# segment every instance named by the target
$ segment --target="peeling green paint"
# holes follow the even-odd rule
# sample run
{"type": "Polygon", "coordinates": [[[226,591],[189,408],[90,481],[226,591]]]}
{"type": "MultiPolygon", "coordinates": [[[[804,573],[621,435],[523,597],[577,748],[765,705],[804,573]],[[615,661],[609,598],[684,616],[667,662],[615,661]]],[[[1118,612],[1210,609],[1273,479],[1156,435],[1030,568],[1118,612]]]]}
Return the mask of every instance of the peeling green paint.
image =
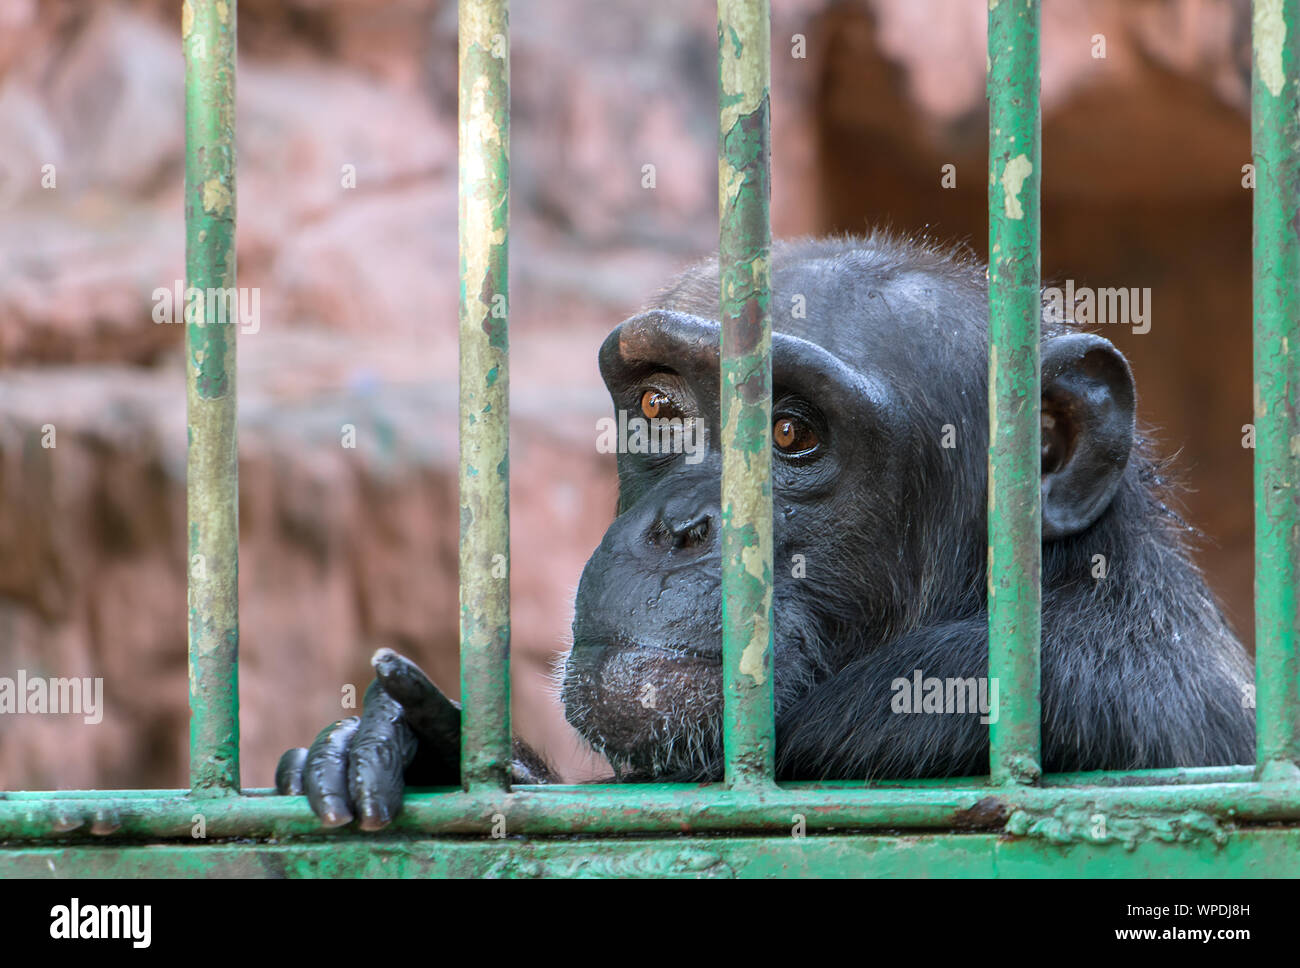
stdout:
{"type": "Polygon", "coordinates": [[[1230,830],[1211,815],[1198,810],[1110,813],[1093,804],[1057,806],[1050,814],[1017,809],[1009,818],[1005,830],[1012,836],[1036,838],[1061,846],[1070,846],[1083,843],[1095,845],[1116,844],[1131,852],[1144,842],[1154,840],[1169,843],[1189,843],[1205,840],[1220,848],[1228,843],[1230,830]]]}
{"type": "Polygon", "coordinates": [[[1040,130],[1039,95],[1039,5],[1037,0],[1005,0],[990,6],[988,38],[989,156],[989,322],[988,595],[990,642],[989,675],[1000,680],[1000,714],[990,727],[992,776],[1000,783],[1033,783],[1040,775],[1040,560],[1041,556],[1039,339],[1041,311],[1039,254],[1040,130]]]}
{"type": "Polygon", "coordinates": [[[720,132],[719,174],[721,346],[722,554],[722,598],[725,773],[732,787],[772,783],[774,752],[771,661],[772,637],[771,347],[769,202],[770,198],[770,9],[766,0],[721,0],[718,6],[720,132]]]}
{"type": "Polygon", "coordinates": [[[509,429],[508,298],[509,125],[508,3],[503,0],[461,0],[459,7],[460,443],[459,499],[462,511],[459,559],[461,620],[462,777],[467,789],[499,789],[507,786],[512,754],[509,675],[509,582],[492,577],[493,560],[503,555],[509,568],[509,429]],[[482,468],[496,468],[496,473],[479,473],[482,468]]]}
{"type": "Polygon", "coordinates": [[[1022,219],[1024,214],[1019,195],[1024,182],[1033,171],[1033,165],[1023,153],[1011,159],[1006,165],[1001,180],[1004,193],[1004,207],[1007,218],[1017,220],[1022,219]]]}
{"type": "Polygon", "coordinates": [[[1256,178],[1253,231],[1253,343],[1256,446],[1254,453],[1257,760],[1261,779],[1295,779],[1300,751],[1300,648],[1297,631],[1300,603],[1297,598],[1300,516],[1297,512],[1298,466],[1292,442],[1300,433],[1297,396],[1300,374],[1288,350],[1300,313],[1300,238],[1297,227],[1300,192],[1300,122],[1297,118],[1298,51],[1296,26],[1300,23],[1300,4],[1295,0],[1257,0],[1255,5],[1252,92],[1252,141],[1256,178]]]}
{"type": "MultiPolygon", "coordinates": [[[[238,659],[238,481],[236,407],[236,324],[209,322],[201,311],[186,321],[188,561],[200,555],[205,567],[188,571],[191,782],[196,796],[217,796],[239,789],[238,659]]],[[[204,44],[184,43],[186,62],[186,162],[185,195],[187,286],[206,292],[214,288],[229,289],[236,286],[235,218],[235,125],[236,7],[208,0],[187,0],[182,9],[182,35],[202,39],[204,44]]]]}
{"type": "Polygon", "coordinates": [[[203,186],[202,205],[205,212],[223,214],[233,205],[233,196],[231,190],[217,178],[210,178],[203,186]]]}
{"type": "Polygon", "coordinates": [[[1253,0],[1252,44],[1254,56],[1255,77],[1275,99],[1282,94],[1286,75],[1284,68],[1284,52],[1289,23],[1294,25],[1295,21],[1287,17],[1284,0],[1253,0]]]}

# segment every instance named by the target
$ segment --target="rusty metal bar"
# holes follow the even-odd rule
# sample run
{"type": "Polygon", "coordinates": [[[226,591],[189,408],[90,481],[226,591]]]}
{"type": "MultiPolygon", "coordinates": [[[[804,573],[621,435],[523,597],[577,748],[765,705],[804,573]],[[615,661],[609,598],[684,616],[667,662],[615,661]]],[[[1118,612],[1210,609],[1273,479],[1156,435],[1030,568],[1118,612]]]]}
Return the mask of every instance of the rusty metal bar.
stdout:
{"type": "Polygon", "coordinates": [[[990,728],[992,777],[999,783],[1032,783],[1041,775],[1040,651],[1041,545],[1040,474],[1040,212],[1039,5],[1037,0],[1002,0],[990,4],[988,33],[989,165],[989,387],[988,532],[989,676],[1000,681],[1001,708],[990,728]]]}
{"type": "Polygon", "coordinates": [[[236,317],[223,312],[210,319],[213,307],[227,305],[223,299],[206,298],[212,291],[233,292],[236,284],[236,161],[235,132],[236,0],[185,0],[181,10],[186,69],[186,147],[185,192],[187,294],[185,356],[187,391],[188,447],[187,455],[188,619],[191,783],[195,796],[217,796],[239,791],[238,652],[238,479],[236,409],[236,317]]]}
{"type": "Polygon", "coordinates": [[[462,722],[462,780],[467,790],[508,787],[511,756],[509,653],[510,642],[508,405],[509,401],[508,319],[509,78],[508,7],[506,0],[459,0],[459,31],[460,471],[460,639],[462,722]]]}
{"type": "Polygon", "coordinates": [[[772,642],[773,520],[771,480],[770,146],[770,12],[768,0],[718,0],[720,129],[719,176],[721,344],[722,562],[722,619],[725,775],[729,787],[770,784],[774,775],[774,738],[772,642]]]}
{"type": "Polygon", "coordinates": [[[1296,584],[1300,546],[1300,516],[1297,512],[1297,463],[1300,458],[1300,422],[1297,418],[1297,315],[1300,310],[1300,238],[1296,232],[1300,195],[1300,125],[1297,96],[1297,32],[1300,28],[1300,4],[1295,0],[1258,0],[1254,3],[1252,75],[1252,136],[1255,170],[1253,258],[1255,473],[1255,566],[1257,767],[1261,779],[1295,779],[1300,749],[1300,657],[1296,584]]]}

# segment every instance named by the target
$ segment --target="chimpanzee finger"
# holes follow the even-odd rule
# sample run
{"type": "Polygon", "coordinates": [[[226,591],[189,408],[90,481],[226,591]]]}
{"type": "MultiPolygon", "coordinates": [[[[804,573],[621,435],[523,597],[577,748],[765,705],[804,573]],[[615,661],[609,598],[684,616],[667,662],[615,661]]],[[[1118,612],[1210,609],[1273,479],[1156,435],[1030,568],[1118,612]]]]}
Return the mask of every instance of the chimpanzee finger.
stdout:
{"type": "Polygon", "coordinates": [[[312,809],[320,818],[325,827],[334,827],[345,825],[353,819],[352,809],[348,798],[347,769],[350,743],[360,724],[359,717],[352,717],[335,723],[322,730],[308,751],[302,774],[303,787],[312,809]]]}
{"type": "Polygon", "coordinates": [[[371,661],[379,684],[385,692],[401,705],[406,721],[425,744],[439,750],[458,751],[460,742],[460,706],[441,692],[417,665],[389,648],[377,650],[371,661]]]}
{"type": "Polygon", "coordinates": [[[360,829],[370,831],[383,829],[401,809],[405,769],[414,757],[417,745],[415,734],[403,718],[403,709],[397,701],[386,693],[376,680],[367,690],[361,722],[352,740],[348,764],[348,791],[358,813],[360,829]]]}
{"type": "Polygon", "coordinates": [[[285,752],[279,760],[275,773],[275,787],[278,794],[285,795],[301,795],[303,791],[302,774],[308,753],[307,748],[299,747],[285,752]]]}

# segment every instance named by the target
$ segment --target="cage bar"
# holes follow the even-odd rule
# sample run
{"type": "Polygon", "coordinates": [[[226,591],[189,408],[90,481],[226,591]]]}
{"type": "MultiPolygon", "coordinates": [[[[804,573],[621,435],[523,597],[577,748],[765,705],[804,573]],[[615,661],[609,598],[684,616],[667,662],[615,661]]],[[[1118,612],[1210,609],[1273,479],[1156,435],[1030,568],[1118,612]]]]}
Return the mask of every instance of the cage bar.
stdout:
{"type": "Polygon", "coordinates": [[[772,639],[771,342],[770,281],[770,9],[768,0],[718,0],[720,132],[719,178],[721,350],[720,389],[722,476],[722,620],[725,776],[729,787],[770,783],[774,774],[774,747],[772,639]]]}
{"type": "MultiPolygon", "coordinates": [[[[501,816],[512,835],[549,836],[720,833],[743,831],[780,832],[788,842],[792,816],[802,814],[809,830],[941,830],[961,833],[1010,825],[1008,833],[1049,843],[1062,854],[1099,844],[1096,814],[1107,817],[1108,838],[1123,839],[1128,834],[1162,843],[1168,856],[1180,849],[1215,853],[1214,838],[1250,839],[1250,824],[1300,821],[1300,782],[1250,782],[1248,771],[1216,775],[1190,770],[1185,783],[1170,782],[1173,771],[1145,771],[1161,782],[1111,786],[1111,777],[1080,775],[1072,786],[950,785],[783,784],[775,788],[729,789],[719,784],[619,784],[576,786],[518,786],[509,791],[410,792],[390,829],[393,834],[477,838],[493,843],[492,831],[501,816]],[[1035,833],[1024,829],[1026,823],[1040,825],[1035,833]]],[[[20,797],[0,801],[0,839],[7,841],[60,841],[86,839],[96,821],[118,838],[147,837],[193,842],[194,804],[181,790],[140,797],[107,790],[80,798],[20,797]]],[[[303,797],[274,796],[270,791],[250,791],[250,795],[214,798],[202,804],[208,838],[312,837],[333,843],[360,835],[350,828],[323,829],[303,797]]],[[[372,845],[384,840],[361,836],[372,845]]]]}
{"type": "Polygon", "coordinates": [[[1297,554],[1300,549],[1300,517],[1297,513],[1297,461],[1300,450],[1300,428],[1297,421],[1297,341],[1297,286],[1300,281],[1300,240],[1297,235],[1298,199],[1300,191],[1300,123],[1297,119],[1297,31],[1300,27],[1298,0],[1254,0],[1252,36],[1252,138],[1256,180],[1253,211],[1253,318],[1255,454],[1255,585],[1257,764],[1261,779],[1297,776],[1296,758],[1300,758],[1300,654],[1297,649],[1297,554]]]}
{"type": "Polygon", "coordinates": [[[460,646],[462,715],[461,776],[466,789],[507,787],[511,760],[509,653],[510,642],[508,405],[509,401],[508,334],[509,49],[507,0],[459,0],[459,360],[460,646]]]}
{"type": "Polygon", "coordinates": [[[990,769],[996,783],[1029,783],[1041,776],[1040,641],[1041,558],[1039,345],[1041,309],[1040,282],[1040,107],[1039,3],[1035,0],[1002,0],[990,4],[988,33],[989,165],[989,392],[988,531],[989,676],[1000,680],[1000,710],[990,729],[990,769]]]}
{"type": "Polygon", "coordinates": [[[239,791],[238,652],[238,499],[236,361],[237,299],[230,299],[236,284],[236,156],[235,134],[236,0],[186,0],[182,8],[182,29],[186,68],[186,153],[185,180],[186,262],[185,352],[188,432],[187,466],[188,624],[191,783],[195,796],[217,796],[239,791]]]}
{"type": "Polygon", "coordinates": [[[1174,851],[1159,841],[1138,842],[1130,851],[1111,842],[1063,849],[1042,839],[1008,839],[996,833],[969,833],[962,836],[834,833],[802,838],[771,836],[639,838],[504,840],[445,839],[423,851],[400,839],[201,846],[166,844],[114,848],[44,846],[15,849],[0,870],[12,877],[40,877],[72,869],[98,878],[195,877],[250,878],[274,871],[277,877],[350,878],[510,877],[527,878],[573,876],[573,872],[610,877],[654,876],[664,878],[916,877],[919,872],[940,872],[951,878],[1151,877],[1229,877],[1236,871],[1249,871],[1253,877],[1294,877],[1300,829],[1259,828],[1248,838],[1231,839],[1221,850],[1182,849],[1174,851]]]}

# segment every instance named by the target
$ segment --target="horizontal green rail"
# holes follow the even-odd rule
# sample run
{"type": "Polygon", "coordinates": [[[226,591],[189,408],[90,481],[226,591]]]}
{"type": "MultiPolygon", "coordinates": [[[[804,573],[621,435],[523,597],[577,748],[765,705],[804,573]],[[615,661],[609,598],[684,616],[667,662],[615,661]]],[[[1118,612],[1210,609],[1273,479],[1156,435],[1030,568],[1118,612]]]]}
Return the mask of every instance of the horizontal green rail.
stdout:
{"type": "MultiPolygon", "coordinates": [[[[647,784],[600,786],[524,786],[505,791],[411,793],[390,830],[409,834],[487,836],[500,827],[508,835],[552,836],[788,830],[801,819],[807,829],[1016,829],[1016,813],[1047,822],[1057,811],[1080,811],[1078,838],[1086,841],[1097,816],[1110,823],[1137,823],[1156,828],[1188,813],[1198,816],[1185,822],[1205,825],[1220,817],[1232,824],[1299,821],[1300,783],[1231,782],[1121,787],[1062,787],[996,786],[832,789],[732,789],[723,785],[647,784]]],[[[79,799],[0,799],[0,840],[66,839],[74,832],[68,827],[80,820],[86,834],[92,822],[118,838],[191,839],[201,817],[205,838],[330,837],[348,832],[346,828],[325,829],[310,811],[305,798],[263,795],[197,799],[179,793],[170,797],[120,797],[106,793],[79,799]]]]}
{"type": "Polygon", "coordinates": [[[915,836],[693,837],[651,839],[533,840],[420,840],[349,837],[323,842],[285,845],[152,845],[114,849],[30,847],[0,855],[0,877],[86,877],[118,879],[136,877],[248,877],[390,878],[471,877],[838,878],[842,877],[1049,878],[1089,877],[1152,878],[1295,877],[1300,856],[1300,829],[1259,828],[1220,844],[1205,839],[1192,844],[1145,841],[1130,848],[1111,843],[1071,845],[1067,850],[1047,841],[988,834],[964,834],[920,838],[915,836]]]}
{"type": "MultiPolygon", "coordinates": [[[[1043,786],[1123,786],[1136,787],[1181,784],[1204,784],[1250,782],[1255,778],[1255,767],[1247,765],[1233,766],[1149,769],[1126,771],[1091,771],[1075,773],[1046,774],[1041,781],[1043,786]]],[[[864,781],[842,780],[783,782],[780,788],[801,791],[817,790],[949,787],[955,788],[986,787],[991,784],[987,776],[864,781]]],[[[118,799],[174,799],[185,796],[189,791],[178,789],[83,790],[64,790],[0,792],[0,801],[38,801],[48,799],[90,799],[108,796],[118,799]]],[[[262,797],[275,795],[272,788],[246,788],[240,792],[245,796],[262,797]]],[[[655,784],[656,789],[703,789],[698,784],[655,784]]],[[[586,785],[574,784],[562,788],[573,791],[584,789],[604,790],[611,788],[604,784],[586,785]]]]}

